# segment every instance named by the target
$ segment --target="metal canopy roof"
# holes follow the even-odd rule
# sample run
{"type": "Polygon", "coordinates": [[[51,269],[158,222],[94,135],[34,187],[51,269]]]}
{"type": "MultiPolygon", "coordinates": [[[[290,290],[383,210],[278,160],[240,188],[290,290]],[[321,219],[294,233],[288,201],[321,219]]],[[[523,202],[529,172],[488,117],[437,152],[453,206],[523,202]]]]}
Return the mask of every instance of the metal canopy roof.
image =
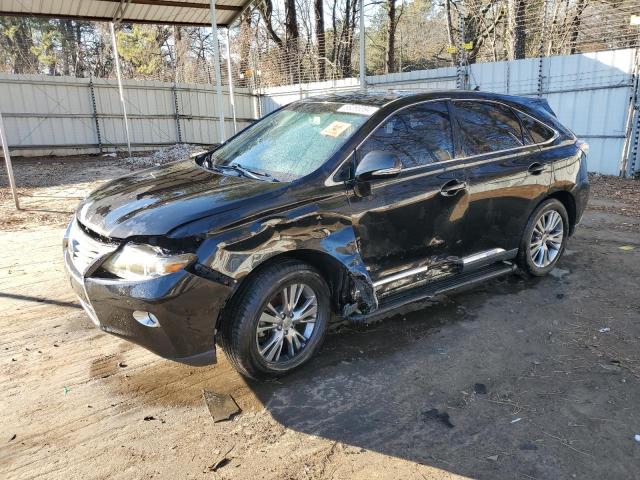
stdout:
{"type": "MultiPolygon", "coordinates": [[[[209,0],[0,0],[0,15],[40,16],[47,17],[81,19],[97,21],[109,21],[120,20],[127,23],[147,23],[181,25],[211,26],[209,0]]],[[[217,0],[215,4],[217,26],[229,26],[252,0],[217,0]]]]}

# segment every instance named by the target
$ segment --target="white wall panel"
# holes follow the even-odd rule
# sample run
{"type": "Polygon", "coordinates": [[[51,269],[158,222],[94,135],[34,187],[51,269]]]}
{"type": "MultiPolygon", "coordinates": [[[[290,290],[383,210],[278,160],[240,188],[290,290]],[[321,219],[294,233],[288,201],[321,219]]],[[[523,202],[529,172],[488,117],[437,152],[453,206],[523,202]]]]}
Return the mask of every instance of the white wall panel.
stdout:
{"type": "MultiPolygon", "coordinates": [[[[4,116],[9,145],[16,155],[90,153],[98,151],[98,136],[94,114],[89,79],[81,78],[32,75],[10,75],[0,74],[0,110],[4,116]]],[[[178,131],[175,115],[175,104],[177,96],[182,142],[209,144],[218,142],[217,123],[218,119],[213,85],[179,84],[175,85],[150,81],[124,81],[125,95],[132,145],[134,149],[141,150],[178,142],[178,131]]],[[[122,149],[127,145],[118,86],[114,80],[94,79],[94,95],[101,140],[104,150],[122,149]]],[[[236,89],[235,98],[239,130],[254,119],[254,97],[246,88],[236,89]]],[[[232,113],[229,95],[223,87],[226,136],[233,135],[232,113]]]]}

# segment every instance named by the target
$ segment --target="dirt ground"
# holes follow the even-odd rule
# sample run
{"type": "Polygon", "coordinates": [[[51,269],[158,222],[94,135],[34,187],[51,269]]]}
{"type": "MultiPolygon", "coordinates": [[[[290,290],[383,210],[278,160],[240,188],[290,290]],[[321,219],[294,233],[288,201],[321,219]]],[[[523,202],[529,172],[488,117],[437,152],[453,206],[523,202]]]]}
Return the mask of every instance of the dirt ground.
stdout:
{"type": "Polygon", "coordinates": [[[514,275],[444,299],[436,304],[402,313],[370,327],[345,328],[328,336],[324,349],[308,366],[281,381],[259,384],[242,380],[221,355],[217,366],[197,368],[172,363],[94,328],[75,300],[62,271],[61,235],[76,203],[96,185],[138,166],[115,158],[88,157],[16,161],[15,170],[24,210],[14,213],[4,177],[0,177],[0,396],[0,478],[76,478],[363,479],[449,479],[467,477],[486,479],[640,479],[640,390],[640,182],[595,176],[590,207],[558,268],[547,278],[526,281],[514,275]],[[214,424],[201,397],[203,388],[232,395],[243,411],[231,420],[214,424]]]}

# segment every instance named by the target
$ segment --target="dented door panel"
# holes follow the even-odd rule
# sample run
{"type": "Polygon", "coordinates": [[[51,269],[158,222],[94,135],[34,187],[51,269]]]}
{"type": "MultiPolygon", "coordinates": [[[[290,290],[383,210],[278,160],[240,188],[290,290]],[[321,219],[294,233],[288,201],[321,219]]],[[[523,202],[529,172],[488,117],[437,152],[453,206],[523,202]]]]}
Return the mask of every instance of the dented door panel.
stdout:
{"type": "Polygon", "coordinates": [[[435,164],[418,169],[408,169],[395,179],[356,185],[349,193],[354,229],[356,233],[363,261],[374,281],[378,282],[399,272],[410,271],[418,266],[429,266],[429,273],[421,272],[420,277],[405,279],[401,282],[391,282],[378,289],[382,293],[400,286],[455,272],[460,258],[469,251],[462,232],[468,207],[468,195],[463,189],[455,195],[445,197],[441,193],[442,187],[453,181],[466,182],[466,174],[462,165],[443,166],[435,164]]]}

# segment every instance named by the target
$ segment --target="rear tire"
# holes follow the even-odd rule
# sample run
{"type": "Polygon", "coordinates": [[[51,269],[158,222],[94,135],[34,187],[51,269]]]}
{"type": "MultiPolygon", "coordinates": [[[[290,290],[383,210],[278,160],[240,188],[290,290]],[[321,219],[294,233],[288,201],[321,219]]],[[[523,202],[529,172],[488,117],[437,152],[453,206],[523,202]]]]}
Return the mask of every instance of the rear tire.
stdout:
{"type": "Polygon", "coordinates": [[[522,271],[531,276],[543,276],[547,274],[554,268],[564,252],[568,237],[570,227],[567,212],[563,204],[558,199],[547,199],[538,206],[530,217],[521,240],[517,258],[517,263],[522,271]]]}
{"type": "Polygon", "coordinates": [[[312,266],[293,260],[285,260],[279,263],[269,266],[253,275],[235,296],[225,310],[220,326],[220,343],[232,365],[243,375],[255,379],[282,376],[305,364],[320,348],[325,337],[330,317],[330,291],[322,276],[312,266]]]}

